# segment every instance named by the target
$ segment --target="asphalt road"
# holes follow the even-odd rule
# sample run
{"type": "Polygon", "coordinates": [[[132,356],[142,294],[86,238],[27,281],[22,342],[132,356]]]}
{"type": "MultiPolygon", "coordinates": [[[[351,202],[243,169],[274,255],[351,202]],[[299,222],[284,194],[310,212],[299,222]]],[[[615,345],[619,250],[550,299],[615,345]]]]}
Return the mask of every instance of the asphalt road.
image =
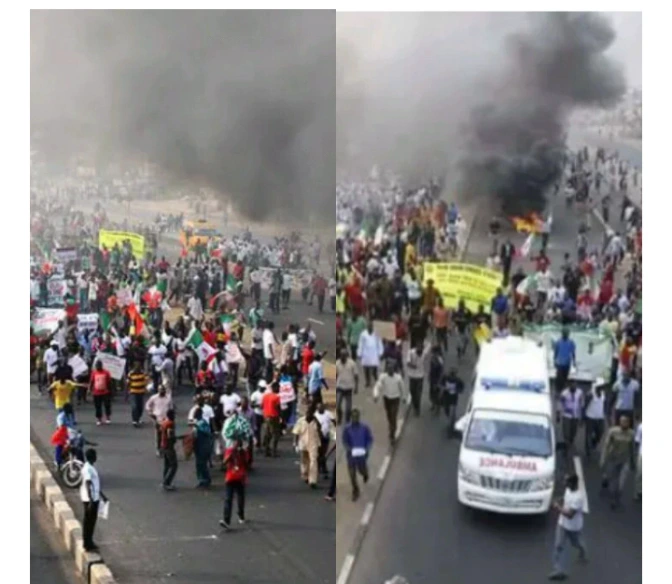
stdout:
{"type": "MultiPolygon", "coordinates": [[[[366,537],[349,579],[351,584],[381,584],[396,574],[407,578],[410,584],[467,583],[538,584],[545,581],[550,569],[556,514],[537,518],[500,517],[495,515],[470,512],[457,503],[457,466],[459,443],[448,438],[446,418],[432,418],[426,408],[419,419],[410,418],[395,456],[366,537]]],[[[599,473],[594,462],[581,464],[584,473],[589,507],[585,523],[585,534],[591,560],[587,566],[570,564],[571,580],[577,582],[642,582],[642,549],[641,506],[626,497],[623,509],[613,513],[600,494],[599,473]]],[[[566,250],[574,256],[578,219],[564,208],[564,200],[560,197],[552,203],[554,210],[553,234],[548,245],[552,271],[558,267],[566,250]]],[[[485,231],[487,220],[477,225],[467,253],[467,261],[482,264],[490,246],[485,231]]],[[[467,381],[474,366],[473,352],[459,366],[459,374],[467,381]]],[[[602,239],[599,224],[595,221],[590,245],[595,245],[602,239]]],[[[464,395],[460,405],[463,410],[467,400],[464,395]]],[[[516,244],[522,244],[522,237],[517,235],[516,244]]],[[[450,362],[457,363],[452,352],[450,362]]]]}
{"type": "MultiPolygon", "coordinates": [[[[310,491],[300,479],[297,461],[289,437],[281,441],[281,456],[277,459],[258,458],[248,486],[247,509],[248,525],[223,534],[218,526],[223,504],[223,478],[220,470],[213,470],[214,486],[208,491],[196,491],[194,461],[181,461],[176,480],[177,492],[165,493],[159,488],[162,462],[155,457],[152,429],[147,425],[140,429],[131,427],[129,407],[120,397],[113,403],[113,423],[109,426],[95,427],[92,405],[83,405],[77,412],[79,424],[87,438],[99,444],[99,467],[103,490],[111,501],[110,520],[101,523],[96,537],[105,559],[120,584],[200,584],[220,582],[254,584],[330,584],[334,582],[335,517],[333,505],[322,500],[328,485],[324,480],[319,491],[310,491]]],[[[51,461],[49,442],[55,423],[53,406],[31,386],[31,441],[51,461]]],[[[275,319],[278,330],[290,322],[302,322],[313,313],[302,305],[294,304],[275,319]]],[[[321,345],[333,349],[334,318],[321,314],[324,325],[314,325],[321,345]]],[[[177,390],[178,434],[185,428],[186,415],[191,403],[191,389],[177,390]]],[[[67,493],[77,513],[81,506],[75,491],[67,493]]]]}
{"type": "Polygon", "coordinates": [[[30,497],[30,584],[79,584],[80,580],[76,576],[74,562],[71,555],[66,549],[60,536],[53,525],[53,520],[46,508],[31,488],[30,497]]]}

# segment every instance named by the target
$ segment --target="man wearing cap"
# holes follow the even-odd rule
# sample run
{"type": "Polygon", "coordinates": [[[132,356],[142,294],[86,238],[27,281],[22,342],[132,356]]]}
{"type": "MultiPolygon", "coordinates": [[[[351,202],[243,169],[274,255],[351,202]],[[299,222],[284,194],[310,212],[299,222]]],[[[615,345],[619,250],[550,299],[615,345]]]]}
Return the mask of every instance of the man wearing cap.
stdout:
{"type": "Polygon", "coordinates": [[[250,397],[250,403],[253,409],[254,415],[254,437],[256,446],[259,451],[261,448],[261,433],[264,420],[262,403],[263,401],[264,394],[270,392],[268,385],[264,379],[259,381],[255,390],[250,397]]]}

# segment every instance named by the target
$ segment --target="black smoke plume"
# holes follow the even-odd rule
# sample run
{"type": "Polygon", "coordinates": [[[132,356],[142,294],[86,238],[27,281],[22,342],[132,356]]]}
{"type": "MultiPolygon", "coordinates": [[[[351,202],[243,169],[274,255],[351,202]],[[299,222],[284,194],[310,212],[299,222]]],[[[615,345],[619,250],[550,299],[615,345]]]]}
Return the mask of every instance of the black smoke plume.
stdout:
{"type": "Polygon", "coordinates": [[[560,177],[565,146],[567,118],[574,108],[589,106],[610,106],[619,101],[626,89],[624,74],[604,54],[616,36],[607,19],[595,13],[538,13],[529,16],[528,25],[523,31],[510,36],[507,43],[509,62],[500,74],[484,82],[464,129],[467,138],[460,168],[460,191],[467,196],[494,196],[505,214],[512,215],[544,210],[545,192],[560,177]]]}
{"type": "Polygon", "coordinates": [[[31,15],[31,129],[40,131],[45,149],[74,154],[87,143],[103,154],[144,157],[180,179],[193,179],[196,184],[212,186],[249,219],[283,221],[314,219],[322,223],[332,223],[335,170],[335,17],[334,11],[33,11],[31,15]]]}

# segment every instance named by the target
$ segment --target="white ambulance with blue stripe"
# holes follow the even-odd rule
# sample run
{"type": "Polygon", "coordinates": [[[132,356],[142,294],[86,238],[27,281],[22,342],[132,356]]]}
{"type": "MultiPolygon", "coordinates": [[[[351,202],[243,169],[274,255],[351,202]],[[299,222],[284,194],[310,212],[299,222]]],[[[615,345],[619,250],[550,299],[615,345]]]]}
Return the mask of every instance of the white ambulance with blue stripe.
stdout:
{"type": "Polygon", "coordinates": [[[484,343],[474,372],[473,389],[465,414],[455,425],[455,429],[462,437],[459,459],[458,478],[458,501],[466,506],[492,512],[507,514],[542,514],[548,511],[552,503],[556,468],[556,445],[553,421],[553,405],[546,349],[535,341],[519,337],[507,337],[484,343]]]}

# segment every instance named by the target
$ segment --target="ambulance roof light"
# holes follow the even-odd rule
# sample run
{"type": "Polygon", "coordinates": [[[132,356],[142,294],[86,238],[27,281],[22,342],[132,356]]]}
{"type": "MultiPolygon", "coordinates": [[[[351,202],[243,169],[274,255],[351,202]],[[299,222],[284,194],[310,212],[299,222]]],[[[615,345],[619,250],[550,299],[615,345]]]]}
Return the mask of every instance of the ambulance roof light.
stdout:
{"type": "Polygon", "coordinates": [[[481,381],[482,388],[486,390],[493,390],[526,391],[536,393],[542,393],[545,387],[545,383],[540,381],[521,380],[523,381],[508,380],[503,378],[483,378],[481,381]]]}

